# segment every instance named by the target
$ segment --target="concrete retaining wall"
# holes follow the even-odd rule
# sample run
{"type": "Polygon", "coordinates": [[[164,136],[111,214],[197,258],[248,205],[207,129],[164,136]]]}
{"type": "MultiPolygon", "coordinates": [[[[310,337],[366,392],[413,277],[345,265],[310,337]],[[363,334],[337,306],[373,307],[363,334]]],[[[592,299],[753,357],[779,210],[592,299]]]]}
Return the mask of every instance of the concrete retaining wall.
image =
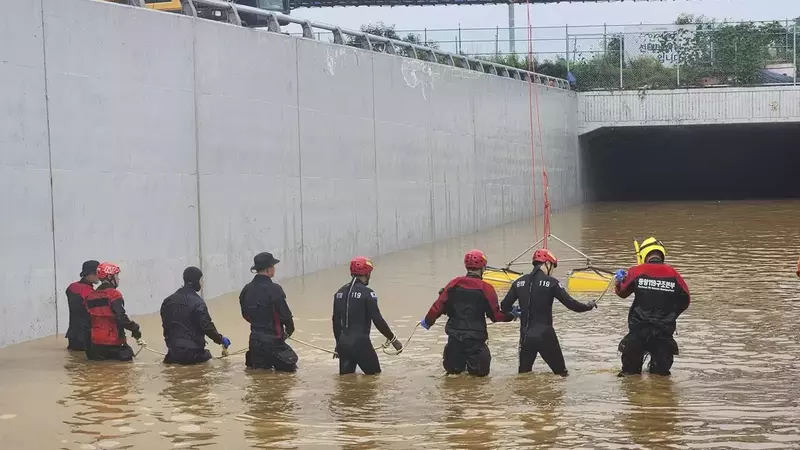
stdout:
{"type": "MultiPolygon", "coordinates": [[[[122,289],[131,313],[153,312],[179,284],[184,266],[203,264],[207,298],[238,289],[251,276],[248,269],[254,253],[270,249],[282,260],[281,277],[302,275],[343,262],[356,254],[378,255],[511,222],[532,215],[529,85],[519,81],[425,62],[125,6],[81,0],[11,1],[11,11],[0,17],[0,42],[15,42],[0,50],[0,189],[0,207],[9,212],[0,218],[0,304],[2,308],[1,346],[66,330],[67,316],[64,288],[77,277],[83,259],[112,260],[122,265],[122,289]]],[[[566,207],[582,200],[578,178],[577,100],[575,94],[538,85],[535,97],[541,108],[542,141],[554,208],[566,207]]],[[[536,189],[541,203],[540,150],[536,148],[536,189]]]]}

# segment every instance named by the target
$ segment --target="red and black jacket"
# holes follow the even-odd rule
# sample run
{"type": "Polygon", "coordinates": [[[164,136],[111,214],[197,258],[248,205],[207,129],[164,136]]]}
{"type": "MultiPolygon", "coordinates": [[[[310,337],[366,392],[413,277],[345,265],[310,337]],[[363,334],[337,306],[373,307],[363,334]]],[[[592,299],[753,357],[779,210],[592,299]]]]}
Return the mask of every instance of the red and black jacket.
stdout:
{"type": "Polygon", "coordinates": [[[69,285],[66,291],[69,313],[69,326],[65,337],[73,341],[84,342],[86,336],[91,326],[90,319],[85,304],[85,300],[88,294],[94,291],[92,283],[82,278],[82,279],[69,285]]]}
{"type": "Polygon", "coordinates": [[[86,298],[86,307],[91,321],[91,341],[92,345],[120,346],[126,344],[125,329],[131,330],[134,339],[141,337],[139,325],[128,317],[124,308],[124,300],[121,293],[110,284],[105,282],[94,291],[88,294],[86,298]]]}
{"type": "Polygon", "coordinates": [[[472,339],[485,341],[488,337],[486,322],[487,317],[493,322],[507,322],[513,320],[513,316],[504,313],[500,311],[496,292],[492,286],[476,275],[469,274],[454,279],[443,289],[425,317],[425,322],[429,325],[433,325],[442,314],[446,314],[448,318],[445,330],[448,336],[459,340],[472,339]]]}
{"type": "Polygon", "coordinates": [[[291,311],[286,300],[286,296],[281,286],[271,280],[268,276],[257,274],[254,279],[243,288],[239,296],[242,316],[251,326],[251,339],[256,334],[270,336],[282,340],[294,333],[295,329],[291,311]]]}
{"type": "Polygon", "coordinates": [[[675,331],[677,318],[687,309],[691,301],[688,287],[682,278],[675,269],[665,263],[647,263],[630,268],[624,280],[616,286],[615,291],[620,297],[625,298],[634,293],[634,300],[629,311],[628,318],[629,329],[633,332],[646,328],[654,327],[671,335],[675,331]]]}

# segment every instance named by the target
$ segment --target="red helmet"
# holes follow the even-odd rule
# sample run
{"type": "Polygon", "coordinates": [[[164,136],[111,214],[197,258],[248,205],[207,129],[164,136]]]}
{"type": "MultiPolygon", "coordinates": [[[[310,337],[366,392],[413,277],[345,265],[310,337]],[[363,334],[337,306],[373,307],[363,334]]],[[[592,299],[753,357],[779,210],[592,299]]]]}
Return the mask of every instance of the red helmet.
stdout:
{"type": "Polygon", "coordinates": [[[104,262],[99,265],[97,269],[97,275],[100,280],[104,280],[111,279],[115,275],[119,274],[121,272],[120,267],[112,263],[104,262]]]}
{"type": "Polygon", "coordinates": [[[473,249],[466,253],[464,259],[464,263],[465,267],[469,270],[484,269],[487,265],[487,259],[485,255],[481,250],[473,249]]]}
{"type": "Polygon", "coordinates": [[[373,264],[371,260],[365,257],[359,256],[351,260],[350,265],[350,271],[351,275],[356,276],[365,276],[370,275],[374,268],[373,264]]]}
{"type": "Polygon", "coordinates": [[[532,259],[534,263],[543,263],[548,262],[552,263],[557,268],[558,261],[556,257],[547,249],[539,249],[534,252],[532,259]]]}

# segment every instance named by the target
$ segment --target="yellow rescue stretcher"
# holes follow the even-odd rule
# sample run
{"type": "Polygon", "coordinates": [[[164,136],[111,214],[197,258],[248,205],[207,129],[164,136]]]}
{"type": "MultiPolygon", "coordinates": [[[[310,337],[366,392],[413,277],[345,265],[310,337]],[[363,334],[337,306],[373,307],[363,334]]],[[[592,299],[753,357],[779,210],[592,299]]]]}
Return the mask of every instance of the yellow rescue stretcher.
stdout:
{"type": "MultiPolygon", "coordinates": [[[[567,280],[567,289],[570,293],[601,292],[605,290],[613,278],[614,273],[608,270],[590,266],[573,270],[568,273],[567,280]]],[[[506,291],[515,280],[524,274],[511,269],[492,267],[487,267],[484,272],[483,276],[483,280],[490,284],[496,289],[506,291]]]]}
{"type": "Polygon", "coordinates": [[[508,290],[514,281],[523,274],[513,270],[504,268],[488,267],[484,270],[483,279],[484,280],[498,290],[508,290]]]}
{"type": "Polygon", "coordinates": [[[615,274],[608,270],[590,266],[570,271],[567,280],[567,289],[570,293],[593,292],[601,292],[607,289],[615,274]]]}

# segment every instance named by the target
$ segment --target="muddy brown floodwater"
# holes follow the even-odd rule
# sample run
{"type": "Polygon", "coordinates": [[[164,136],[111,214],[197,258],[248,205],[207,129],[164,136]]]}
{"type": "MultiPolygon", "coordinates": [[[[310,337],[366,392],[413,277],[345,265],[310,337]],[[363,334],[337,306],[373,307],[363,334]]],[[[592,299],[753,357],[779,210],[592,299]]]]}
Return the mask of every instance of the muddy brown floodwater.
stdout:
{"type": "MultiPolygon", "coordinates": [[[[246,373],[242,356],[219,359],[197,367],[166,367],[155,354],[143,352],[133,364],[87,364],[82,354],[68,354],[63,338],[48,338],[0,349],[0,447],[4,450],[40,449],[299,448],[395,449],[420,448],[608,448],[612,449],[721,448],[759,449],[800,448],[800,334],[798,330],[800,282],[793,274],[800,241],[800,202],[777,202],[620,204],[593,204],[559,214],[553,217],[553,232],[615,268],[633,265],[632,239],[655,235],[667,243],[669,261],[683,273],[693,295],[693,303],[679,322],[677,339],[681,348],[670,378],[644,376],[618,380],[617,344],[625,332],[628,302],[608,295],[597,310],[577,315],[556,304],[556,324],[571,376],[565,379],[551,375],[539,360],[532,375],[516,375],[517,323],[491,325],[492,372],[490,378],[443,377],[440,354],[446,339],[442,327],[416,333],[402,356],[382,356],[383,375],[338,377],[336,362],[327,354],[296,344],[301,370],[296,374],[246,373]]],[[[405,338],[436,297],[437,289],[460,272],[463,252],[473,246],[486,250],[491,263],[503,264],[532,243],[532,223],[519,223],[478,234],[377,258],[373,281],[385,317],[399,335],[405,338]]],[[[326,348],[333,345],[330,322],[333,292],[349,279],[344,266],[299,278],[282,280],[298,325],[296,337],[326,348]]],[[[232,339],[234,351],[247,343],[248,327],[240,317],[236,294],[208,302],[218,328],[232,339]]],[[[138,318],[149,345],[163,351],[159,319],[153,315],[138,318]]],[[[564,259],[571,254],[553,243],[550,247],[564,259]]],[[[569,267],[566,263],[556,275],[563,277],[569,267]]]]}

